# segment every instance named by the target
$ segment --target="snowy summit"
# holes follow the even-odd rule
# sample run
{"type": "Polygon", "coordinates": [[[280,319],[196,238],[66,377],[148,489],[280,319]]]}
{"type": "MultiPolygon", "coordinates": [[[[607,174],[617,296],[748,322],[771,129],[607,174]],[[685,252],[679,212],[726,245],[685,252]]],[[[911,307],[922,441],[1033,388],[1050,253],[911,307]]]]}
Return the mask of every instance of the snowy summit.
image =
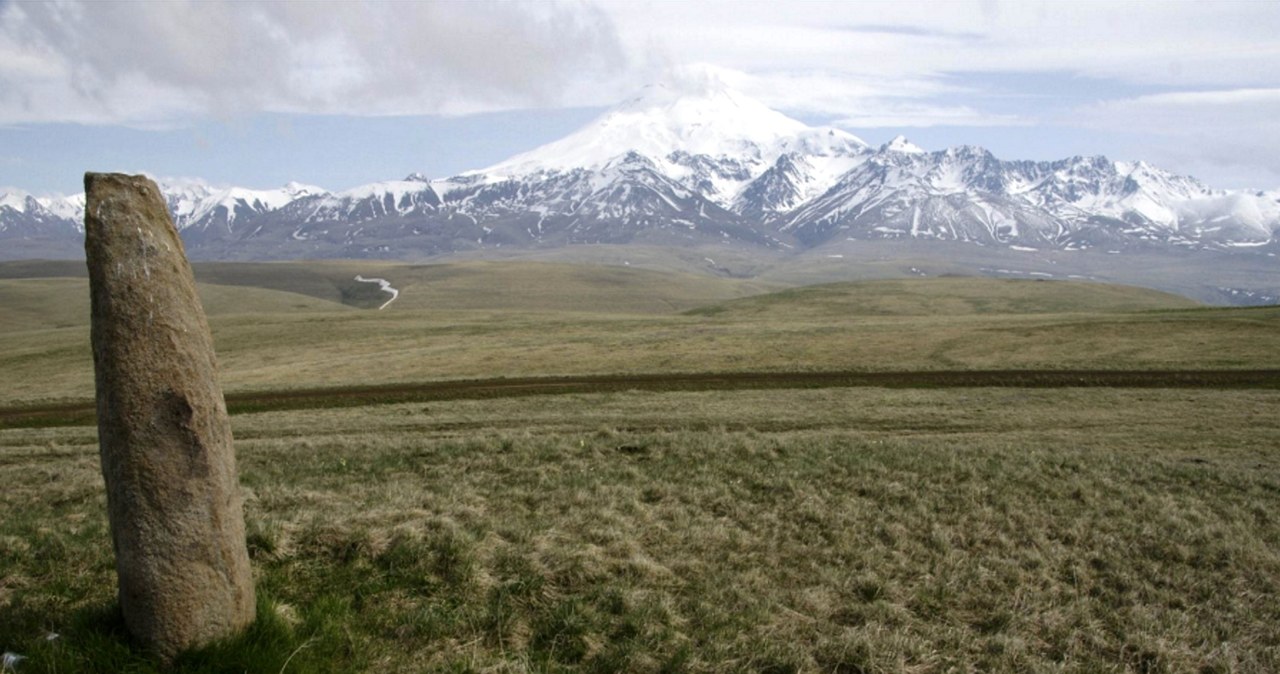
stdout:
{"type": "MultiPolygon", "coordinates": [[[[877,149],[836,128],[809,126],[732,89],[712,71],[686,71],[644,89],[571,134],[487,168],[432,181],[419,174],[334,192],[295,183],[270,191],[212,187],[200,181],[160,181],[189,250],[208,255],[264,259],[300,257],[409,258],[482,249],[546,248],[584,243],[629,244],[682,247],[729,244],[779,251],[798,251],[876,239],[967,242],[994,249],[1084,251],[1230,251],[1268,257],[1280,254],[1280,193],[1218,190],[1142,162],[1113,161],[1101,156],[1078,156],[1055,161],[1005,161],[974,145],[927,152],[900,135],[877,149]]],[[[0,236],[11,251],[79,251],[82,201],[42,202],[15,192],[0,199],[0,236]]]]}
{"type": "Polygon", "coordinates": [[[898,135],[880,148],[880,152],[895,152],[907,154],[923,154],[927,151],[912,143],[904,135],[898,135]]]}
{"type": "Polygon", "coordinates": [[[657,162],[673,163],[672,156],[730,157],[759,166],[771,165],[782,153],[793,152],[820,155],[856,154],[868,146],[859,138],[836,128],[810,127],[735,91],[711,72],[683,73],[646,87],[641,94],[613,108],[573,134],[487,168],[463,174],[515,177],[543,171],[599,167],[631,152],[657,162]]]}

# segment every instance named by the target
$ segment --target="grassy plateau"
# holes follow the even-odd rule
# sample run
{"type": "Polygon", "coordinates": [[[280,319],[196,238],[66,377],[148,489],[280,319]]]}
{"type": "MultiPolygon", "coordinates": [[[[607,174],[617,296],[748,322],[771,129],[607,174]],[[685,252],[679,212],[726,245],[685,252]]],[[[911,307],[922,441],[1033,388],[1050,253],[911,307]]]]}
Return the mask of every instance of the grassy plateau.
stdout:
{"type": "MultiPolygon", "coordinates": [[[[199,266],[231,408],[260,616],[246,635],[183,656],[174,669],[186,672],[1274,672],[1280,664],[1280,309],[1211,309],[1172,295],[1098,284],[946,278],[781,288],[743,280],[614,268],[516,262],[413,265],[346,263],[199,266]],[[388,279],[402,294],[383,311],[376,285],[351,283],[354,274],[388,279]],[[1202,374],[1179,388],[1170,373],[1202,374]]],[[[84,279],[0,272],[0,422],[0,532],[0,651],[20,657],[15,672],[153,672],[159,665],[130,645],[115,607],[115,575],[93,419],[68,412],[93,400],[84,279]]]]}

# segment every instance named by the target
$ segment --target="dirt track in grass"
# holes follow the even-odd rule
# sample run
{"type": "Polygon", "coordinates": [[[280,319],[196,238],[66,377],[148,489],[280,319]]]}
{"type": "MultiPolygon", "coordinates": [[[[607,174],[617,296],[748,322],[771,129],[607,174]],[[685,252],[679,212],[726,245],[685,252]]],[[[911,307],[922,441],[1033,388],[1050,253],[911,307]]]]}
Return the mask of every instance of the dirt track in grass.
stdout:
{"type": "MultiPolygon", "coordinates": [[[[940,388],[1010,387],[1021,388],[1164,388],[1239,389],[1280,388],[1280,369],[1251,370],[1153,370],[1149,371],[1055,370],[920,371],[880,372],[738,372],[576,376],[439,381],[378,386],[305,389],[230,393],[226,397],[229,413],[238,414],[277,410],[310,409],[396,403],[639,390],[652,391],[690,391],[845,387],[940,388]]],[[[45,405],[0,407],[0,428],[90,425],[95,422],[94,403],[86,401],[45,405]]]]}

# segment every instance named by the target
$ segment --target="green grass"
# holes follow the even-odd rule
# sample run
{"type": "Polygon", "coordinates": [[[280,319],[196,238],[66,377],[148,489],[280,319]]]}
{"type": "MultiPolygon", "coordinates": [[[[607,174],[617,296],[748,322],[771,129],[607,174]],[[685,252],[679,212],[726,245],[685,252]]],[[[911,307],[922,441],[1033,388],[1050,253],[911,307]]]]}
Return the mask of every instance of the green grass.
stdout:
{"type": "Polygon", "coordinates": [[[707,304],[756,293],[776,287],[743,280],[713,278],[686,273],[666,273],[634,268],[522,262],[469,262],[440,265],[405,265],[378,271],[402,293],[392,306],[399,310],[464,310],[593,313],[638,315],[669,314],[707,304]]]}
{"type": "MultiPolygon", "coordinates": [[[[627,391],[328,407],[238,414],[233,419],[259,605],[257,626],[238,638],[183,657],[178,672],[636,671],[641,672],[1267,672],[1280,670],[1280,424],[1276,389],[895,389],[866,387],[785,390],[627,391]]],[[[1170,295],[1102,285],[965,279],[877,282],[782,290],[732,279],[520,262],[421,266],[388,264],[208,265],[200,272],[225,388],[236,395],[505,377],[733,372],[959,372],[990,370],[1260,370],[1280,368],[1280,309],[1198,308],[1170,295]],[[384,311],[357,309],[380,300],[356,275],[388,277],[403,295],[384,311]]],[[[26,655],[19,672],[158,671],[121,631],[95,432],[91,426],[0,428],[0,650],[26,655]]],[[[0,407],[93,400],[85,281],[76,278],[0,279],[0,407]]]]}
{"type": "MultiPolygon", "coordinates": [[[[1191,370],[998,370],[861,372],[851,371],[787,372],[721,372],[481,379],[372,386],[348,386],[226,394],[226,408],[230,416],[274,411],[339,408],[376,405],[631,391],[669,392],[680,391],[724,391],[866,387],[934,389],[997,388],[1073,388],[1255,390],[1280,389],[1280,370],[1253,369],[1191,370]]],[[[0,428],[43,428],[95,424],[95,405],[92,401],[0,407],[0,428]]]]}
{"type": "MultiPolygon", "coordinates": [[[[187,661],[189,671],[279,671],[283,659],[302,645],[288,671],[851,671],[878,672],[1006,671],[1274,671],[1280,664],[1280,464],[1275,391],[955,390],[843,390],[608,394],[267,413],[234,419],[251,550],[267,623],[253,637],[187,661]]],[[[0,500],[11,515],[0,524],[0,648],[29,655],[23,671],[93,671],[149,671],[147,660],[127,648],[110,619],[113,572],[92,428],[0,430],[0,500]]]]}
{"type": "MultiPolygon", "coordinates": [[[[1272,369],[1280,367],[1280,309],[1194,308],[1187,301],[1152,291],[1084,283],[959,279],[870,282],[795,289],[741,299],[729,299],[757,288],[734,281],[615,268],[579,268],[529,263],[476,263],[424,266],[328,262],[315,268],[337,279],[353,277],[356,269],[388,277],[403,293],[383,311],[361,310],[289,290],[203,285],[225,388],[230,392],[395,384],[447,379],[671,372],[954,370],[991,369],[1272,369]]],[[[62,279],[0,280],[0,369],[8,380],[0,390],[0,406],[92,399],[92,365],[88,345],[87,294],[82,281],[62,279]]],[[[306,286],[321,272],[304,266],[259,264],[246,267],[241,280],[282,285],[296,272],[306,286]]],[[[222,265],[224,278],[241,266],[222,265]]],[[[373,284],[357,284],[368,294],[373,284]]]]}
{"type": "Polygon", "coordinates": [[[350,640],[344,638],[345,625],[352,617],[339,601],[316,601],[301,614],[291,606],[260,597],[255,622],[241,634],[182,654],[170,665],[164,666],[132,645],[118,607],[114,604],[84,607],[73,614],[63,632],[51,632],[29,642],[30,650],[24,651],[26,660],[16,671],[129,673],[143,674],[152,672],[175,671],[194,674],[297,671],[335,671],[331,664],[338,660],[353,668],[363,664],[353,652],[350,640]]]}
{"type": "Polygon", "coordinates": [[[739,280],[717,279],[685,273],[635,269],[622,266],[596,266],[514,261],[500,262],[473,261],[423,265],[369,261],[328,261],[301,263],[196,263],[196,277],[207,283],[258,287],[297,293],[366,308],[375,308],[390,298],[373,284],[355,282],[354,275],[385,278],[402,293],[393,305],[398,310],[499,310],[631,313],[669,313],[708,303],[741,296],[770,287],[739,280]]]}
{"type": "Polygon", "coordinates": [[[973,278],[952,278],[864,281],[807,286],[770,293],[690,310],[695,315],[768,317],[771,321],[786,317],[801,319],[828,318],[847,315],[868,316],[906,316],[1004,314],[1111,313],[1194,308],[1201,305],[1183,297],[1153,290],[1093,283],[973,278]]]}
{"type": "MultiPolygon", "coordinates": [[[[0,334],[65,329],[87,332],[90,310],[88,281],[80,278],[0,279],[0,334]]],[[[275,315],[302,312],[344,312],[354,310],[337,302],[327,301],[296,293],[255,287],[242,287],[199,283],[198,290],[206,314],[212,317],[247,314],[275,315]]]]}

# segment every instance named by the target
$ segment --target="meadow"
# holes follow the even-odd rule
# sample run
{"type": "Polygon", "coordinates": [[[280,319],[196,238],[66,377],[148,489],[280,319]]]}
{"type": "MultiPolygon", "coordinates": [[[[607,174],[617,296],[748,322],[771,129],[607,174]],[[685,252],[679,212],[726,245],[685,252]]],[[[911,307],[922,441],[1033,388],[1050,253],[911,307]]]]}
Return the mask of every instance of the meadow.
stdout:
{"type": "MultiPolygon", "coordinates": [[[[479,262],[450,265],[393,265],[381,263],[256,264],[237,274],[224,265],[198,268],[198,276],[259,284],[251,287],[212,283],[201,285],[227,393],[510,377],[652,373],[833,371],[1074,370],[1274,369],[1280,366],[1276,327],[1280,308],[1209,308],[1167,293],[1099,284],[966,278],[871,281],[779,289],[752,281],[627,269],[552,264],[479,262]],[[373,284],[352,282],[355,273],[391,279],[401,296],[383,311],[369,309],[386,300],[373,284]]],[[[0,372],[6,373],[0,407],[92,400],[92,365],[87,336],[88,292],[83,279],[0,279],[0,372]]]]}
{"type": "MultiPolygon", "coordinates": [[[[746,280],[563,265],[471,263],[450,267],[338,264],[220,271],[251,285],[206,284],[203,288],[228,392],[246,394],[484,378],[736,372],[1203,371],[1263,372],[1263,385],[1121,388],[1098,386],[841,386],[676,390],[655,386],[537,395],[304,405],[295,409],[241,410],[232,417],[260,606],[257,626],[240,639],[187,655],[177,669],[202,672],[417,671],[860,672],[1263,672],[1280,670],[1280,381],[1280,309],[1212,308],[1156,292],[1091,284],[954,278],[777,288],[746,280]],[[388,278],[402,295],[382,312],[346,278],[354,273],[388,278]]],[[[23,656],[18,672],[155,671],[155,664],[130,648],[113,610],[114,572],[94,428],[81,422],[0,425],[0,648],[23,656]]],[[[83,279],[0,279],[0,406],[9,411],[92,400],[83,279]]]]}

